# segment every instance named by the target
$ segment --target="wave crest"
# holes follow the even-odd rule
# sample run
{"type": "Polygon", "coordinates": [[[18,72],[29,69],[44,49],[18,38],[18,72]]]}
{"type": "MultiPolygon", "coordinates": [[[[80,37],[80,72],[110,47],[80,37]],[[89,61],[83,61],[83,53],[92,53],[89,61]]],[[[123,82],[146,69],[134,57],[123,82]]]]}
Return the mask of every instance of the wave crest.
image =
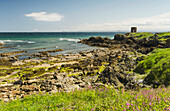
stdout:
{"type": "Polygon", "coordinates": [[[76,42],[80,41],[80,39],[76,39],[64,38],[59,38],[60,41],[65,41],[63,40],[68,41],[72,41],[76,42]]]}
{"type": "Polygon", "coordinates": [[[32,41],[28,41],[18,40],[0,40],[0,43],[12,43],[10,42],[18,43],[22,43],[20,42],[27,43],[36,43],[32,41]]]}

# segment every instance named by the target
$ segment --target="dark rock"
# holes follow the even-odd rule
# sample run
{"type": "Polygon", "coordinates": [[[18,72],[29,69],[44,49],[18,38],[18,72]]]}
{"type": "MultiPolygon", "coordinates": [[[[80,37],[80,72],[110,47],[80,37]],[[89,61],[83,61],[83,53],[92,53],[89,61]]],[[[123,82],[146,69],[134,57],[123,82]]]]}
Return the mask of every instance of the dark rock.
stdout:
{"type": "Polygon", "coordinates": [[[118,86],[123,86],[122,82],[121,84],[117,77],[115,73],[116,72],[112,67],[108,66],[101,74],[99,77],[99,81],[100,81],[105,84],[106,82],[106,84],[110,84],[120,87],[118,86]]]}
{"type": "Polygon", "coordinates": [[[137,51],[143,54],[147,54],[155,49],[155,47],[152,47],[148,48],[143,47],[137,51]]]}
{"type": "Polygon", "coordinates": [[[153,39],[155,40],[150,40],[145,43],[144,46],[149,47],[153,46],[157,46],[159,44],[159,40],[157,39],[153,39]]]}
{"type": "Polygon", "coordinates": [[[16,85],[20,85],[23,84],[23,81],[21,80],[17,80],[19,81],[16,81],[12,84],[16,85]]]}
{"type": "Polygon", "coordinates": [[[15,51],[17,52],[13,52],[1,53],[0,56],[3,57],[14,55],[22,53],[27,53],[27,51],[15,51]]]}
{"type": "Polygon", "coordinates": [[[13,62],[14,61],[18,61],[19,59],[17,57],[13,56],[9,58],[9,61],[13,62]]]}
{"type": "Polygon", "coordinates": [[[128,44],[133,44],[134,42],[130,39],[125,39],[124,38],[123,43],[128,44]]]}
{"type": "Polygon", "coordinates": [[[166,47],[170,47],[170,38],[166,40],[166,47]]]}
{"type": "MultiPolygon", "coordinates": [[[[95,40],[95,37],[91,37],[88,39],[88,41],[94,41],[95,40]]],[[[87,40],[87,39],[86,40],[87,40]]]]}
{"type": "Polygon", "coordinates": [[[58,79],[56,75],[53,75],[53,78],[57,80],[58,79]]]}
{"type": "Polygon", "coordinates": [[[102,37],[90,37],[88,41],[95,42],[103,42],[104,41],[102,37]]]}
{"type": "Polygon", "coordinates": [[[122,34],[117,34],[114,36],[114,40],[123,41],[121,40],[127,39],[126,35],[122,34]]]}

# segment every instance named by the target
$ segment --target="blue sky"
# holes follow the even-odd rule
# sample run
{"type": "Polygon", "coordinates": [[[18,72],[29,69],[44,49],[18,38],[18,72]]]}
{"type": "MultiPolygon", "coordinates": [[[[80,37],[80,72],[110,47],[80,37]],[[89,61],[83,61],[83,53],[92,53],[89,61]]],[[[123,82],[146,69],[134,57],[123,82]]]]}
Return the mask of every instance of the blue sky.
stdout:
{"type": "Polygon", "coordinates": [[[135,26],[139,27],[139,31],[170,31],[170,0],[0,0],[0,32],[16,32],[14,31],[21,32],[50,32],[73,31],[129,31],[131,26],[135,26]]]}

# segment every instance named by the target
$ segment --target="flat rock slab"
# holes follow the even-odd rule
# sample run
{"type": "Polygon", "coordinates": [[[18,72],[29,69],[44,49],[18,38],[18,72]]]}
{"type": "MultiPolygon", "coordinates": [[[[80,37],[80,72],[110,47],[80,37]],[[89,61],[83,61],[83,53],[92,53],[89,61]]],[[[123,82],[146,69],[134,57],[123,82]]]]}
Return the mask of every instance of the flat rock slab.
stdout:
{"type": "Polygon", "coordinates": [[[8,87],[12,87],[14,85],[12,84],[2,84],[1,86],[0,84],[0,88],[8,87]]]}

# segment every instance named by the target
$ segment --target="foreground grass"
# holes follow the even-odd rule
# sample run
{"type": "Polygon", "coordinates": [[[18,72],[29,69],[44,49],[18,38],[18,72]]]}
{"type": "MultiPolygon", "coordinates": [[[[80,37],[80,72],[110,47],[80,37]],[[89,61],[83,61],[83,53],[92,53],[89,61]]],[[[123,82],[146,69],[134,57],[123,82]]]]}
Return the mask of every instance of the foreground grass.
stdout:
{"type": "Polygon", "coordinates": [[[8,103],[1,102],[0,107],[1,111],[44,111],[51,110],[49,111],[68,110],[73,110],[92,111],[110,110],[115,111],[113,110],[120,111],[151,111],[161,111],[166,110],[164,111],[169,111],[170,107],[170,88],[147,89],[144,89],[140,91],[127,91],[125,92],[123,88],[118,91],[114,89],[108,88],[91,89],[91,86],[87,89],[83,90],[79,90],[72,92],[67,93],[63,92],[58,93],[49,95],[50,94],[42,94],[31,96],[26,97],[25,99],[12,101],[8,103]]]}

